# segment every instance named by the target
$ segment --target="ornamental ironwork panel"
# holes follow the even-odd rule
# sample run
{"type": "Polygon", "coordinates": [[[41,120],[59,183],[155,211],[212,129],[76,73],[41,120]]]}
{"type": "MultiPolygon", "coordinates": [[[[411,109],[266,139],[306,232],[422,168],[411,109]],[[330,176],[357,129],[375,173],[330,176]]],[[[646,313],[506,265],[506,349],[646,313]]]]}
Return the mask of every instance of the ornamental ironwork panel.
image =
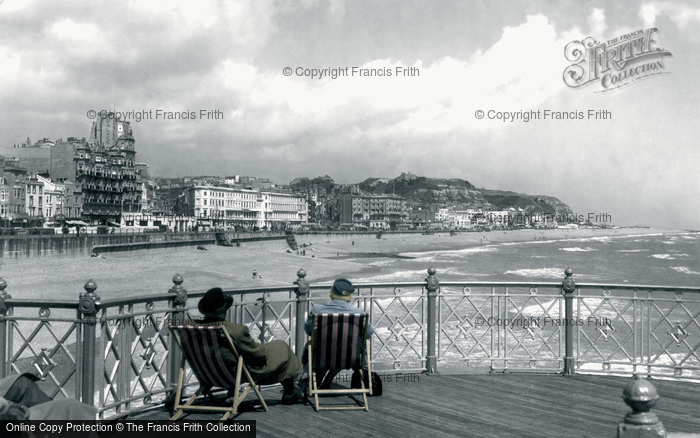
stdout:
{"type": "Polygon", "coordinates": [[[41,389],[52,397],[65,397],[74,398],[79,396],[79,384],[76,377],[79,371],[82,350],[80,346],[81,330],[76,308],[56,308],[47,303],[39,307],[20,307],[8,306],[6,321],[8,327],[6,356],[10,373],[19,373],[28,372],[36,374],[44,380],[40,384],[41,389]]]}
{"type": "Polygon", "coordinates": [[[576,317],[578,321],[576,337],[576,361],[577,373],[643,373],[651,376],[700,379],[700,294],[642,286],[636,287],[587,285],[579,286],[576,296],[576,317]]]}
{"type": "Polygon", "coordinates": [[[97,382],[99,404],[104,417],[118,416],[164,402],[170,389],[167,360],[170,347],[170,334],[167,326],[171,319],[173,309],[169,307],[168,296],[160,300],[102,308],[98,315],[100,331],[98,342],[98,350],[102,358],[96,373],[99,378],[97,382]]]}
{"type": "Polygon", "coordinates": [[[559,288],[513,287],[494,285],[481,285],[463,286],[446,283],[441,286],[439,313],[438,354],[440,368],[455,372],[473,372],[482,368],[492,371],[523,368],[558,370],[562,367],[564,344],[562,320],[564,316],[561,294],[559,288]]]}
{"type": "Polygon", "coordinates": [[[374,368],[379,371],[388,370],[424,370],[426,358],[426,291],[421,285],[402,285],[393,287],[357,287],[356,305],[370,315],[370,321],[375,331],[371,339],[371,348],[370,357],[374,368]]]}

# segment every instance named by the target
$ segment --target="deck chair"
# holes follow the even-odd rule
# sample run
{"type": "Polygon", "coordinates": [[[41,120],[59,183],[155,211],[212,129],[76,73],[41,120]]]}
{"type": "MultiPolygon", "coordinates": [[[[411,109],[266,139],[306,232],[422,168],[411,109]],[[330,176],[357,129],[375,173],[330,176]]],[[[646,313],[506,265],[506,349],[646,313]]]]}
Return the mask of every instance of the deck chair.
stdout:
{"type": "Polygon", "coordinates": [[[174,409],[175,413],[169,420],[175,420],[185,411],[199,411],[220,412],[224,413],[219,421],[224,421],[237,412],[238,406],[252,388],[267,412],[268,407],[257,385],[242,358],[238,353],[229,333],[223,325],[215,326],[198,326],[190,325],[174,326],[168,326],[183,354],[179,370],[174,409]],[[229,389],[235,394],[231,406],[208,406],[192,405],[200,394],[210,395],[213,387],[229,389]],[[185,382],[185,366],[187,362],[200,383],[199,389],[183,405],[181,401],[182,392],[185,382]],[[236,363],[234,372],[231,358],[222,354],[222,349],[229,349],[236,363]],[[245,389],[241,390],[242,378],[249,383],[245,389]]]}
{"type": "Polygon", "coordinates": [[[369,388],[365,386],[365,379],[361,377],[361,387],[348,389],[318,389],[321,382],[317,382],[316,373],[331,370],[337,371],[349,369],[363,373],[363,362],[367,362],[367,371],[371,377],[371,370],[369,360],[365,360],[369,350],[369,341],[367,337],[367,316],[363,314],[314,314],[313,319],[312,332],[309,337],[308,348],[309,378],[309,394],[314,397],[316,411],[336,409],[363,409],[368,412],[367,396],[372,391],[370,378],[369,388]],[[363,403],[351,405],[328,405],[320,406],[319,401],[319,395],[352,395],[361,394],[363,403]]]}

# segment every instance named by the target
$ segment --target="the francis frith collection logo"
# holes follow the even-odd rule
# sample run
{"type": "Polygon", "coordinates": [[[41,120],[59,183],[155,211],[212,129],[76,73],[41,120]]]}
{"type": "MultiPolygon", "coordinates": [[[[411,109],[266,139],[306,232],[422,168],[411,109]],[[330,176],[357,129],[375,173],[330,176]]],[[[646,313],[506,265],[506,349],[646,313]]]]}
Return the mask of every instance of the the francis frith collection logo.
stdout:
{"type": "Polygon", "coordinates": [[[591,37],[587,37],[581,41],[571,41],[565,48],[565,55],[567,60],[573,63],[565,69],[563,77],[565,84],[572,88],[579,88],[587,85],[598,84],[600,88],[597,92],[604,92],[623,87],[638,79],[661,74],[668,74],[664,57],[673,55],[668,51],[659,47],[657,42],[654,38],[658,31],[657,27],[639,30],[619,36],[606,42],[600,42],[591,37]]]}

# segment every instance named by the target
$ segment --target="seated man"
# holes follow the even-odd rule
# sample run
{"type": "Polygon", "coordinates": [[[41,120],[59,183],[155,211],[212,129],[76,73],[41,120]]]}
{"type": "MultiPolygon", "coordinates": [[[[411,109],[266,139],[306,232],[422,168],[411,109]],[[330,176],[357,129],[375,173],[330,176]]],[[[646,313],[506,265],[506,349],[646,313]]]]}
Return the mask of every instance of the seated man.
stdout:
{"type": "MultiPolygon", "coordinates": [[[[341,278],[335,280],[330,290],[329,294],[331,301],[327,304],[320,304],[313,307],[310,312],[304,327],[307,334],[311,335],[314,314],[365,314],[363,310],[349,305],[353,297],[354,287],[350,281],[346,279],[341,278]]],[[[339,371],[328,371],[327,373],[318,373],[316,377],[321,389],[329,389],[333,380],[339,371]],[[324,379],[323,374],[326,374],[324,379]]],[[[373,327],[368,323],[367,338],[369,339],[374,332],[373,327]]],[[[303,355],[304,363],[308,360],[307,355],[303,355]]]]}
{"type": "MultiPolygon", "coordinates": [[[[276,340],[263,344],[257,343],[251,336],[247,326],[233,323],[226,321],[226,314],[233,302],[233,297],[224,295],[221,288],[213,288],[206,292],[198,304],[198,308],[204,319],[195,321],[195,324],[204,325],[223,325],[229,333],[239,353],[243,358],[258,383],[279,382],[283,385],[282,403],[288,405],[302,401],[304,394],[295,386],[295,378],[302,370],[302,366],[298,358],[285,342],[276,340]]],[[[235,357],[231,356],[232,367],[235,363],[235,357]]]]}
{"type": "Polygon", "coordinates": [[[72,399],[65,399],[53,400],[40,389],[35,382],[40,379],[31,373],[17,374],[0,379],[0,420],[95,420],[97,411],[94,407],[72,399]]]}

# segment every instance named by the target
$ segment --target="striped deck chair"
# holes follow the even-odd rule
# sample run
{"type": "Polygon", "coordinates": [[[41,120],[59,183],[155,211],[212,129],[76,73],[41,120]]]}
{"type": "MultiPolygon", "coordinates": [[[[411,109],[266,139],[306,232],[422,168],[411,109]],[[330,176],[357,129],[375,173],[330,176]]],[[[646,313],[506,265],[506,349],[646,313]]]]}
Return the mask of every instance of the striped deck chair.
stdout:
{"type": "Polygon", "coordinates": [[[175,420],[185,411],[205,411],[225,413],[219,421],[224,421],[230,416],[237,413],[238,406],[252,388],[267,412],[268,407],[258,387],[245,364],[243,359],[238,353],[229,333],[223,325],[217,326],[195,326],[191,325],[175,326],[168,325],[177,343],[183,352],[183,356],[179,371],[174,407],[175,413],[169,420],[175,420]],[[232,406],[228,407],[216,406],[196,406],[192,404],[201,393],[210,394],[213,387],[233,389],[234,394],[232,406]],[[185,377],[185,365],[186,361],[201,384],[193,396],[189,398],[185,404],[180,403],[185,377]],[[222,348],[230,350],[236,362],[234,374],[231,359],[222,355],[222,348]],[[241,392],[241,378],[248,382],[248,386],[241,392]]]}
{"type": "Polygon", "coordinates": [[[316,374],[331,370],[338,371],[348,369],[356,370],[363,374],[363,362],[367,362],[367,371],[371,377],[371,370],[369,360],[365,360],[366,356],[369,351],[369,341],[367,337],[367,323],[368,317],[364,314],[319,314],[314,316],[312,330],[308,344],[309,382],[309,395],[314,395],[315,407],[316,411],[335,409],[361,409],[368,410],[367,394],[371,394],[371,378],[369,387],[365,387],[365,379],[361,377],[361,388],[345,389],[318,389],[321,382],[317,382],[316,374]],[[355,405],[319,405],[319,395],[362,395],[363,402],[355,405]]]}

